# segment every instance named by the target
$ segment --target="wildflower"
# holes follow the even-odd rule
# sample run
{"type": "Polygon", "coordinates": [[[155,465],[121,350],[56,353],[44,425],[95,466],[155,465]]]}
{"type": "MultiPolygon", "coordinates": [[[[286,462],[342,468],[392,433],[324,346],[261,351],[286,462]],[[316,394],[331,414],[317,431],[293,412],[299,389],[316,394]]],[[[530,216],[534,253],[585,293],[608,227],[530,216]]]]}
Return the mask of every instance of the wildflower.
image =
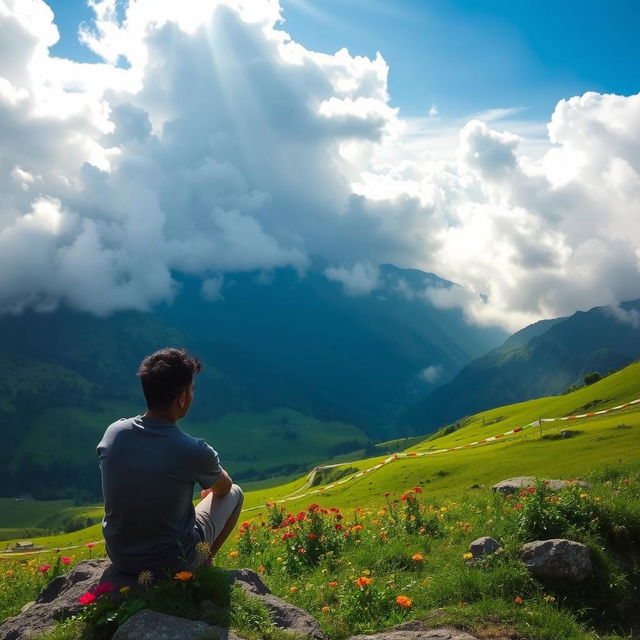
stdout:
{"type": "Polygon", "coordinates": [[[196,552],[200,555],[205,556],[209,555],[210,551],[210,547],[208,543],[203,541],[202,542],[198,542],[195,547],[196,552]]]}
{"type": "Polygon", "coordinates": [[[358,532],[361,530],[362,530],[362,525],[358,524],[357,524],[352,527],[352,529],[353,531],[358,532]]]}
{"type": "Polygon", "coordinates": [[[303,547],[299,547],[297,551],[298,551],[299,554],[303,554],[306,553],[306,549],[303,547]]]}
{"type": "Polygon", "coordinates": [[[72,561],[73,560],[69,557],[61,557],[60,560],[61,563],[66,565],[70,565],[72,561]]]}
{"type": "Polygon", "coordinates": [[[300,589],[296,586],[291,586],[290,585],[289,590],[291,593],[295,593],[300,589]]]}
{"type": "Polygon", "coordinates": [[[338,582],[334,581],[330,581],[329,583],[328,581],[328,587],[333,588],[334,588],[338,587],[338,582]]]}
{"type": "Polygon", "coordinates": [[[517,595],[514,599],[514,603],[517,604],[522,604],[523,602],[523,601],[522,597],[518,596],[517,595]]]}
{"type": "Polygon", "coordinates": [[[96,595],[90,592],[88,592],[78,597],[78,602],[82,605],[86,606],[91,604],[95,602],[97,599],[96,595]]]}
{"type": "Polygon", "coordinates": [[[413,490],[413,492],[418,493],[416,494],[423,493],[423,489],[420,487],[414,487],[413,490]]]}
{"type": "Polygon", "coordinates": [[[554,596],[548,595],[547,595],[543,598],[545,602],[550,603],[555,601],[556,600],[554,596]]]}
{"type": "Polygon", "coordinates": [[[307,536],[308,539],[314,539],[318,537],[316,533],[312,532],[310,532],[307,536]]]}
{"type": "Polygon", "coordinates": [[[188,581],[189,580],[193,577],[193,573],[188,571],[182,571],[175,574],[174,579],[184,582],[188,581]]]}
{"type": "Polygon", "coordinates": [[[420,553],[416,553],[412,555],[412,560],[416,562],[420,562],[424,560],[424,558],[420,553]]]}
{"type": "Polygon", "coordinates": [[[282,562],[283,560],[283,558],[279,556],[279,557],[276,558],[277,563],[278,562],[282,562]]]}
{"type": "Polygon", "coordinates": [[[153,582],[154,577],[151,571],[145,570],[138,575],[137,579],[138,583],[142,586],[146,586],[153,582]]]}
{"type": "Polygon", "coordinates": [[[46,564],[39,567],[39,571],[44,574],[45,573],[51,568],[51,565],[47,564],[46,564]]]}
{"type": "Polygon", "coordinates": [[[307,510],[312,513],[319,510],[319,504],[315,503],[313,503],[309,505],[307,510]]]}
{"type": "Polygon", "coordinates": [[[239,552],[236,550],[232,550],[234,551],[229,552],[229,556],[230,558],[234,558],[237,557],[239,552]]]}
{"type": "Polygon", "coordinates": [[[470,552],[466,552],[468,553],[464,553],[462,557],[464,558],[462,559],[468,560],[473,558],[473,554],[470,552]]]}
{"type": "Polygon", "coordinates": [[[366,576],[370,575],[371,571],[367,569],[363,570],[362,573],[364,575],[368,575],[366,576]]]}
{"type": "Polygon", "coordinates": [[[124,595],[126,595],[130,589],[130,586],[126,585],[125,585],[119,589],[119,592],[124,595]]]}
{"type": "Polygon", "coordinates": [[[367,586],[372,583],[372,578],[369,578],[365,576],[362,576],[355,580],[355,585],[359,588],[361,589],[367,586]]]}
{"type": "Polygon", "coordinates": [[[396,598],[396,602],[401,608],[405,608],[407,609],[411,607],[412,605],[412,601],[409,597],[402,595],[398,595],[396,598]]]}
{"type": "Polygon", "coordinates": [[[523,505],[521,503],[517,503],[513,505],[513,509],[518,510],[523,508],[523,505]]]}
{"type": "Polygon", "coordinates": [[[260,573],[265,573],[266,571],[266,567],[264,565],[260,565],[257,570],[260,573]]]}
{"type": "Polygon", "coordinates": [[[89,542],[84,546],[89,549],[93,549],[95,547],[96,543],[94,542],[89,542]]]}
{"type": "Polygon", "coordinates": [[[251,526],[249,522],[245,521],[241,523],[241,527],[245,529],[247,529],[251,526]]]}
{"type": "Polygon", "coordinates": [[[339,523],[337,523],[336,525],[335,523],[335,528],[337,531],[341,531],[343,529],[343,525],[339,523]]]}
{"type": "Polygon", "coordinates": [[[587,493],[581,493],[580,496],[581,499],[584,499],[589,497],[587,493]]]}
{"type": "Polygon", "coordinates": [[[97,597],[104,594],[108,593],[116,587],[112,583],[106,582],[98,585],[92,589],[92,593],[97,597]]]}
{"type": "Polygon", "coordinates": [[[323,606],[321,610],[324,612],[329,612],[331,611],[330,607],[325,605],[326,606],[323,606]]]}
{"type": "Polygon", "coordinates": [[[14,571],[10,569],[6,571],[5,576],[6,578],[10,578],[13,577],[14,573],[14,571]]]}

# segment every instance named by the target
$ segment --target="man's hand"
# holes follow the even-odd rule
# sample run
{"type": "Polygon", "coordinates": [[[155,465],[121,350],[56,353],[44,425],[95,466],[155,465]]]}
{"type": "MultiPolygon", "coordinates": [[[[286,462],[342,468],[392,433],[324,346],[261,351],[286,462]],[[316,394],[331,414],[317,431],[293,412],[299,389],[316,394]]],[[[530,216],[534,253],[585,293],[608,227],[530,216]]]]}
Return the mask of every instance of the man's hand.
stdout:
{"type": "Polygon", "coordinates": [[[233,482],[231,478],[223,468],[216,482],[210,488],[202,490],[200,496],[202,500],[211,493],[215,496],[223,496],[228,494],[231,489],[233,482]]]}

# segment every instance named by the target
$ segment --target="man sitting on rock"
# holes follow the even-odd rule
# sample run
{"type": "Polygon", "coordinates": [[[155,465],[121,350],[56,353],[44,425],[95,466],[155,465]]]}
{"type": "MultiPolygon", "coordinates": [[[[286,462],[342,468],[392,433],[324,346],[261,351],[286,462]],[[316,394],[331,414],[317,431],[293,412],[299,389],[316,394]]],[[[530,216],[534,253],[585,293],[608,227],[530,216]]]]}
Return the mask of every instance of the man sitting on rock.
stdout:
{"type": "Polygon", "coordinates": [[[161,575],[165,571],[195,568],[209,561],[231,533],[239,517],[244,494],[220,465],[216,451],[204,441],[185,434],[175,423],[187,414],[193,399],[194,389],[193,376],[201,371],[201,363],[183,350],[167,347],[144,358],[138,372],[148,409],[143,415],[119,420],[109,426],[97,448],[101,472],[105,509],[103,529],[107,552],[115,568],[126,574],[137,575],[146,569],[161,575]],[[193,493],[196,480],[202,488],[201,501],[193,508],[193,493]]]}

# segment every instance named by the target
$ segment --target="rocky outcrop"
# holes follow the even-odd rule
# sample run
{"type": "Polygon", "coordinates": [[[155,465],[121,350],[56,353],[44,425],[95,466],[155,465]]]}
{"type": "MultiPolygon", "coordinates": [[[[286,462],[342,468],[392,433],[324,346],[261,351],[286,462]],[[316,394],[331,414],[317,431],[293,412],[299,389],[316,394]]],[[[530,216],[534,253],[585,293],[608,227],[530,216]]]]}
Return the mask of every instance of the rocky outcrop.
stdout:
{"type": "Polygon", "coordinates": [[[565,539],[550,539],[530,542],[525,544],[522,549],[522,560],[526,567],[533,576],[540,579],[561,579],[575,581],[581,581],[587,578],[593,570],[589,549],[583,544],[565,539]]]}
{"type": "MultiPolygon", "coordinates": [[[[493,491],[507,495],[516,493],[523,489],[535,486],[539,478],[528,476],[521,476],[507,479],[497,483],[492,486],[493,491]]],[[[584,481],[573,481],[557,479],[543,480],[552,491],[557,491],[576,484],[584,487],[588,487],[588,483],[584,481]]]]}
{"type": "Polygon", "coordinates": [[[401,624],[391,629],[371,635],[362,635],[354,636],[348,640],[477,640],[477,638],[465,632],[452,627],[428,628],[418,621],[411,621],[401,624]]]}
{"type": "Polygon", "coordinates": [[[323,640],[327,637],[321,630],[317,621],[305,611],[273,595],[256,573],[248,569],[242,569],[229,572],[235,584],[239,585],[249,597],[258,598],[269,610],[276,625],[281,628],[318,640],[323,640]]]}
{"type": "Polygon", "coordinates": [[[199,621],[190,620],[145,609],[137,613],[127,620],[116,632],[113,636],[113,640],[200,640],[204,637],[219,640],[243,640],[231,630],[215,626],[199,621]]]}

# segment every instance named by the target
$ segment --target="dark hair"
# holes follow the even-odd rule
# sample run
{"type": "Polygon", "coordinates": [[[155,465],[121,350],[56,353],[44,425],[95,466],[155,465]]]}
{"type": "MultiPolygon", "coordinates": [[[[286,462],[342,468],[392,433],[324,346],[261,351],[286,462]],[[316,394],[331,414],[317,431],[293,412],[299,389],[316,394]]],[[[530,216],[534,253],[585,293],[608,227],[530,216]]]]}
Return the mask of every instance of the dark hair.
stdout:
{"type": "Polygon", "coordinates": [[[192,382],[193,376],[201,371],[202,366],[198,359],[190,356],[187,351],[174,348],[166,348],[157,351],[144,358],[137,373],[140,379],[144,395],[149,409],[156,410],[165,410],[169,408],[176,397],[188,388],[192,382]]]}

